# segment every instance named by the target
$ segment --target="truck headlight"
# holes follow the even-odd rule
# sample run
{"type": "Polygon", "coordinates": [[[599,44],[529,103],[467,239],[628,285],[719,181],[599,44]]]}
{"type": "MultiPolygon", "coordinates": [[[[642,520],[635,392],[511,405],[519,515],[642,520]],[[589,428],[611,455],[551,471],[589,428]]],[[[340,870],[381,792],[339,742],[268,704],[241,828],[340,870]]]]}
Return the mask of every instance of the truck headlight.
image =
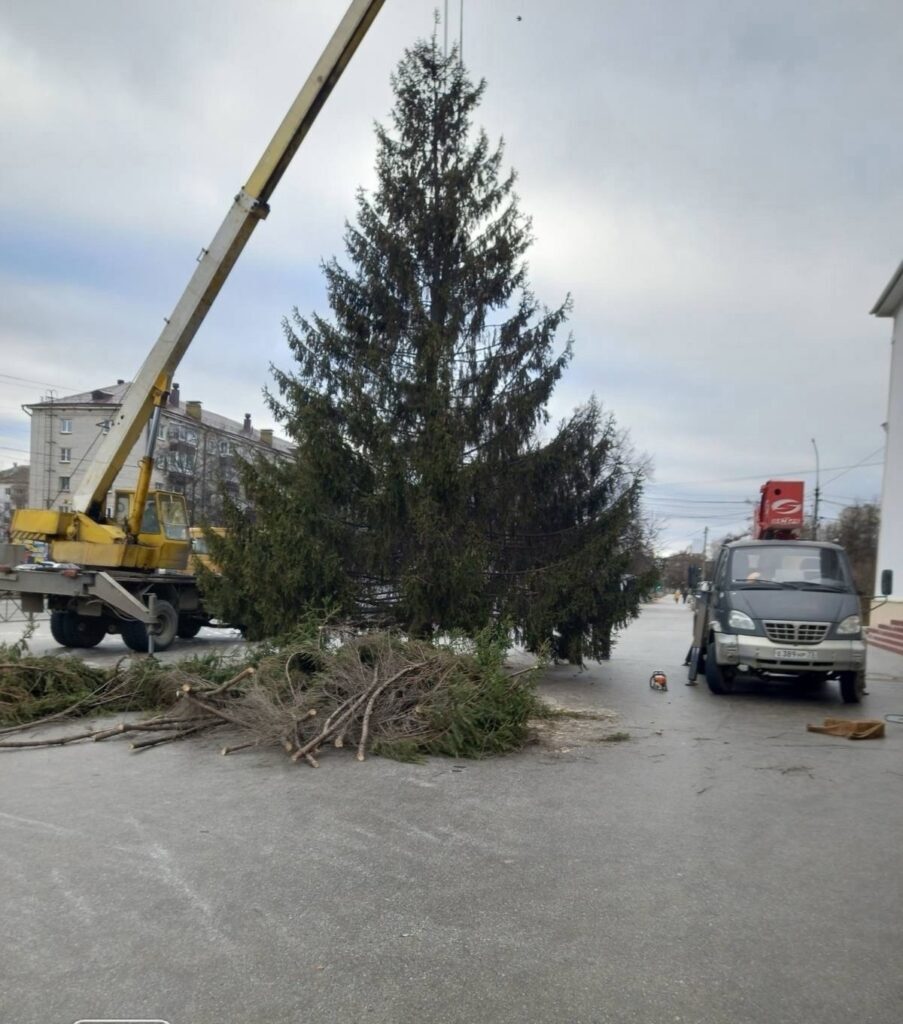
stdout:
{"type": "Polygon", "coordinates": [[[839,623],[835,632],[839,635],[855,635],[861,633],[861,621],[859,615],[854,614],[847,617],[839,623]]]}
{"type": "Polygon", "coordinates": [[[755,624],[749,615],[737,610],[730,611],[728,622],[729,628],[751,631],[755,630],[755,624]]]}

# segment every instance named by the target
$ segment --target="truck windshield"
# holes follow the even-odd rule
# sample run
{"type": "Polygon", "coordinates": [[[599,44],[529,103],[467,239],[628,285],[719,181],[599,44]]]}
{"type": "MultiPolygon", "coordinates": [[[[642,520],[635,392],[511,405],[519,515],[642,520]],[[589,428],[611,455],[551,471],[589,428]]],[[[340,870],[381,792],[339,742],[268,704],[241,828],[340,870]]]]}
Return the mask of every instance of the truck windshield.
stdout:
{"type": "Polygon", "coordinates": [[[185,507],[182,497],[178,495],[158,494],[160,509],[160,514],[166,538],[170,540],[188,540],[188,527],[185,507]]]}
{"type": "Polygon", "coordinates": [[[731,553],[730,576],[732,582],[755,582],[849,589],[851,585],[847,569],[839,551],[833,548],[818,548],[786,543],[776,543],[737,548],[731,553]]]}

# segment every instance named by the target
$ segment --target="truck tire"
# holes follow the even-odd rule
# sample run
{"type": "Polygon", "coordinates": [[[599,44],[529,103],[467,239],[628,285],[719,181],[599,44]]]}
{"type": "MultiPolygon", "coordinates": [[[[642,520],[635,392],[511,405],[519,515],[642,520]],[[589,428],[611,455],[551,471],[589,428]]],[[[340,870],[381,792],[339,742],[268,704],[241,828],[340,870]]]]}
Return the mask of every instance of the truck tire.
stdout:
{"type": "Polygon", "coordinates": [[[705,678],[711,693],[718,695],[728,695],[732,690],[733,670],[723,668],[717,664],[714,643],[710,641],[707,646],[705,661],[705,678]]]}
{"type": "Polygon", "coordinates": [[[201,620],[182,617],[179,619],[178,632],[178,636],[183,639],[189,639],[196,636],[203,624],[201,620]]]}
{"type": "MultiPolygon", "coordinates": [[[[169,648],[175,639],[178,628],[178,615],[175,609],[167,600],[157,600],[156,605],[157,615],[156,628],[154,632],[154,651],[163,651],[169,648]]],[[[147,629],[144,624],[136,620],[123,621],[121,628],[121,634],[124,642],[131,650],[142,653],[147,653],[149,646],[147,629]]]]}
{"type": "Polygon", "coordinates": [[[51,613],[50,626],[52,637],[62,646],[73,648],[89,648],[97,646],[106,634],[106,624],[102,618],[96,617],[81,616],[70,610],[64,611],[55,611],[51,613]]]}
{"type": "Polygon", "coordinates": [[[839,674],[840,691],[843,702],[849,704],[859,703],[865,690],[865,679],[864,672],[860,671],[844,671],[839,674]]]}
{"type": "Polygon", "coordinates": [[[72,636],[76,642],[70,646],[82,648],[92,648],[98,645],[104,638],[107,632],[105,621],[99,617],[80,616],[74,613],[70,612],[69,628],[72,636]]]}
{"type": "Polygon", "coordinates": [[[703,662],[699,648],[691,646],[685,663],[688,667],[688,678],[687,685],[694,685],[703,662]]]}
{"type": "Polygon", "coordinates": [[[69,641],[69,632],[67,628],[67,617],[68,613],[64,611],[52,611],[50,618],[50,629],[53,639],[61,646],[69,647],[73,646],[69,641]]]}

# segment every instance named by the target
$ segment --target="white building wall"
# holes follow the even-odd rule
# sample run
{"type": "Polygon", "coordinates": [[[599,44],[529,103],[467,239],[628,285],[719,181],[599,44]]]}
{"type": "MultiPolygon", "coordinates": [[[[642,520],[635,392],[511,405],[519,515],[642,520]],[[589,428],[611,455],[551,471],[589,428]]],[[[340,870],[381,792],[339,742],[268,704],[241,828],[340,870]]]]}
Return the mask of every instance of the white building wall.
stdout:
{"type": "MultiPolygon", "coordinates": [[[[79,481],[87,470],[103,436],[103,429],[100,425],[116,411],[107,405],[67,407],[63,403],[33,407],[31,430],[31,472],[29,486],[29,507],[67,509],[79,481]],[[68,487],[64,486],[68,478],[68,487]]],[[[134,487],[137,479],[137,468],[144,446],[143,438],[134,448],[114,486],[124,489],[134,487]]]]}
{"type": "Polygon", "coordinates": [[[882,488],[881,519],[877,564],[876,594],[880,594],[881,572],[887,568],[893,571],[893,592],[889,604],[877,610],[872,618],[872,622],[882,622],[894,618],[903,618],[903,305],[895,310],[891,354],[889,395],[886,424],[886,448],[882,488]]]}

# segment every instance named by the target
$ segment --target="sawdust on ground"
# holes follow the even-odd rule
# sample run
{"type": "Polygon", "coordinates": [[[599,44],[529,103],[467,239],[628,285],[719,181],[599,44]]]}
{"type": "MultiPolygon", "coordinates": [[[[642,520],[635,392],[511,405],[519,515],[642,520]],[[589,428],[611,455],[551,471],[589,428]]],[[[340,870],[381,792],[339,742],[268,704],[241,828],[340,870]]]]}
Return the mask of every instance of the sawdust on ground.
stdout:
{"type": "Polygon", "coordinates": [[[548,752],[566,753],[573,749],[601,742],[615,742],[629,738],[628,734],[616,728],[620,716],[615,712],[607,709],[593,708],[576,708],[562,705],[549,701],[553,714],[547,718],[534,719],[531,723],[532,741],[548,752]]]}

